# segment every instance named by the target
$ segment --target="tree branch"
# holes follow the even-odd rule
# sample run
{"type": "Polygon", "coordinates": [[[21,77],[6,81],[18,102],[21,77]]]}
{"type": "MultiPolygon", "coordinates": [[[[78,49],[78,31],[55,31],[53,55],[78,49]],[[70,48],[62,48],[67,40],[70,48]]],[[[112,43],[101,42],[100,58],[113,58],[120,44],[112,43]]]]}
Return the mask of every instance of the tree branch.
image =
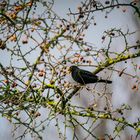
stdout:
{"type": "MultiPolygon", "coordinates": [[[[108,60],[106,62],[101,64],[101,65],[97,67],[93,73],[93,74],[97,74],[98,73],[107,67],[112,66],[110,65],[115,64],[122,61],[128,60],[128,59],[140,57],[140,51],[136,52],[138,53],[131,54],[123,55],[122,54],[115,58],[106,59],[108,60]]],[[[80,87],[76,87],[68,96],[65,101],[65,105],[77,92],[78,90],[79,92],[80,87]]]]}

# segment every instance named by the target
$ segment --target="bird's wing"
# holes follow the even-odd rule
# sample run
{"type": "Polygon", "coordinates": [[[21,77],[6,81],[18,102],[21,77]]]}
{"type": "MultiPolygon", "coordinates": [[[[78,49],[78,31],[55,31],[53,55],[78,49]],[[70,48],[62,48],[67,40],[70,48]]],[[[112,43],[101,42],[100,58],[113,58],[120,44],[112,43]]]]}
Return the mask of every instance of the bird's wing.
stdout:
{"type": "Polygon", "coordinates": [[[79,75],[83,80],[84,78],[84,82],[85,81],[93,82],[95,80],[96,82],[98,78],[99,77],[95,75],[88,71],[80,69],[79,71],[79,75]]]}
{"type": "Polygon", "coordinates": [[[92,76],[99,77],[95,75],[88,71],[80,69],[79,73],[80,75],[84,75],[85,77],[85,75],[89,77],[91,76],[92,78],[92,76]]]}

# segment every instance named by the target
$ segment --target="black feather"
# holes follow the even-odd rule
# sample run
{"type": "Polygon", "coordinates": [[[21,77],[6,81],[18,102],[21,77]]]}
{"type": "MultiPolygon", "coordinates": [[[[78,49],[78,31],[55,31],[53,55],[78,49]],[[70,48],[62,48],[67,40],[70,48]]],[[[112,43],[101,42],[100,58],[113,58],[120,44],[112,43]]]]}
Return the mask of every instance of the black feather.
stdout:
{"type": "Polygon", "coordinates": [[[76,66],[71,66],[70,68],[72,77],[75,81],[81,84],[86,84],[100,82],[108,83],[109,84],[113,82],[109,80],[107,80],[101,79],[97,76],[90,72],[79,68],[76,66]]]}

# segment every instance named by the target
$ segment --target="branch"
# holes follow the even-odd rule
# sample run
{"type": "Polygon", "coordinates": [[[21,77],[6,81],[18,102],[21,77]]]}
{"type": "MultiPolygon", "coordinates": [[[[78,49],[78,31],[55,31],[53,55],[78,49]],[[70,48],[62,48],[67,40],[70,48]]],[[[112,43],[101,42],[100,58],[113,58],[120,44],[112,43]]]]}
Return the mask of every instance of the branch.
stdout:
{"type": "Polygon", "coordinates": [[[50,88],[56,90],[56,92],[60,95],[61,99],[61,105],[62,111],[65,107],[66,101],[65,100],[63,92],[56,86],[55,85],[47,84],[46,84],[44,88],[50,88]]]}
{"type": "Polygon", "coordinates": [[[95,71],[94,70],[93,74],[96,74],[103,70],[103,69],[112,65],[113,64],[115,64],[119,62],[127,60],[133,58],[140,57],[140,51],[136,52],[138,53],[131,54],[123,55],[122,54],[115,58],[111,58],[107,59],[107,61],[106,62],[101,64],[101,65],[97,67],[95,71]]]}
{"type": "MultiPolygon", "coordinates": [[[[115,58],[106,59],[108,60],[106,62],[101,64],[101,65],[97,67],[93,73],[93,74],[97,74],[98,73],[107,67],[112,66],[110,65],[115,64],[122,61],[128,60],[128,59],[140,57],[140,51],[136,52],[138,53],[131,54],[123,55],[122,54],[115,58]]],[[[78,90],[79,92],[80,87],[76,87],[68,96],[65,101],[65,105],[77,92],[78,90]]]]}
{"type": "MultiPolygon", "coordinates": [[[[123,6],[131,7],[135,9],[135,11],[138,15],[140,18],[140,11],[138,7],[132,4],[134,3],[132,2],[128,4],[126,3],[120,3],[116,4],[103,7],[94,9],[95,10],[92,10],[88,11],[90,10],[82,11],[84,14],[87,13],[91,12],[91,13],[99,11],[103,11],[103,10],[112,8],[120,6],[124,7],[123,6]]],[[[77,15],[80,13],[78,12],[74,13],[72,13],[70,14],[77,15]]]]}
{"type": "MultiPolygon", "coordinates": [[[[75,110],[71,110],[67,109],[69,110],[65,110],[65,112],[62,112],[66,115],[67,114],[83,117],[88,117],[98,119],[104,119],[111,120],[120,124],[123,124],[125,127],[128,126],[132,128],[139,133],[140,129],[138,124],[138,122],[136,126],[134,123],[128,122],[125,118],[121,117],[117,117],[119,118],[112,116],[113,115],[109,112],[102,113],[98,113],[96,114],[95,112],[87,110],[86,112],[81,112],[81,111],[79,112],[75,110]]],[[[55,108],[56,106],[55,111],[60,113],[61,111],[59,107],[57,107],[57,103],[48,101],[46,103],[54,108],[54,106],[55,108]]],[[[77,87],[76,89],[78,89],[77,87]]]]}
{"type": "Polygon", "coordinates": [[[128,126],[136,130],[139,129],[135,127],[134,124],[127,121],[123,118],[119,118],[113,117],[110,113],[106,113],[96,114],[93,112],[91,112],[87,113],[89,112],[83,113],[73,110],[74,111],[70,111],[66,112],[76,116],[87,117],[99,119],[105,119],[112,120],[121,124],[125,124],[123,125],[128,126]]]}
{"type": "Polygon", "coordinates": [[[15,23],[10,17],[0,11],[0,15],[1,15],[7,19],[7,20],[11,22],[11,25],[14,25],[14,28],[16,24],[15,23]]]}

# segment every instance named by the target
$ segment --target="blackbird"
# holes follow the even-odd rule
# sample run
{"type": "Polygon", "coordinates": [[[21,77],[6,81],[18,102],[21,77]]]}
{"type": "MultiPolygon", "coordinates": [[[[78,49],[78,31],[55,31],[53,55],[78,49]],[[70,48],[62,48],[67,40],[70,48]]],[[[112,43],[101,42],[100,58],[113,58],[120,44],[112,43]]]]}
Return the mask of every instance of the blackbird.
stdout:
{"type": "Polygon", "coordinates": [[[94,83],[98,82],[102,82],[110,84],[113,82],[109,80],[106,80],[102,79],[90,72],[79,68],[76,66],[71,66],[69,70],[70,70],[72,78],[77,82],[83,85],[86,84],[94,83]]]}

